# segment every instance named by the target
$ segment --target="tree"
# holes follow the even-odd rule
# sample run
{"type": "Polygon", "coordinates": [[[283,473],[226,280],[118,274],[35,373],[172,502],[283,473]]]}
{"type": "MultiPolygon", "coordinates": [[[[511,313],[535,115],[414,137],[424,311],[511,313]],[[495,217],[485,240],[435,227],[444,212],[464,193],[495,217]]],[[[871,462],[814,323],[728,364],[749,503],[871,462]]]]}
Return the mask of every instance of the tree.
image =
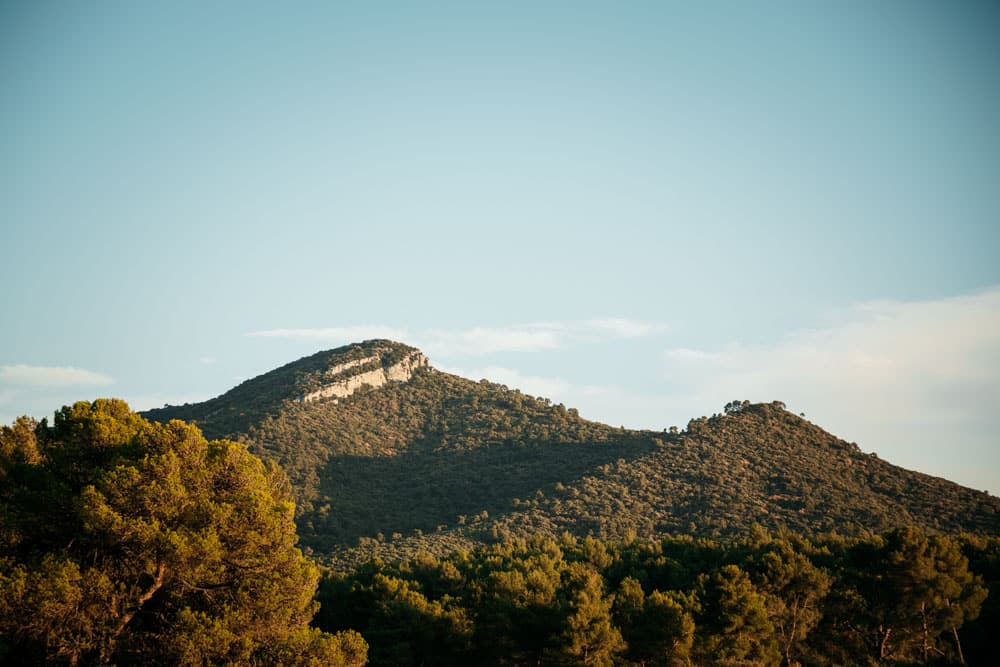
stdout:
{"type": "Polygon", "coordinates": [[[806,638],[818,624],[822,616],[821,604],[828,592],[832,581],[829,575],[812,564],[807,557],[796,551],[790,543],[784,540],[771,542],[759,560],[760,581],[759,588],[767,594],[767,608],[768,616],[775,628],[787,667],[793,667],[797,662],[797,656],[804,653],[806,638]]]}
{"type": "Polygon", "coordinates": [[[710,577],[702,575],[698,588],[699,607],[696,644],[697,657],[703,662],[719,665],[777,665],[780,659],[774,636],[774,627],[768,617],[765,596],[755,587],[746,573],[737,566],[729,564],[710,577]]]}
{"type": "Polygon", "coordinates": [[[724,414],[729,415],[736,414],[740,412],[751,405],[749,400],[732,400],[724,406],[724,414]]]}
{"type": "Polygon", "coordinates": [[[983,579],[988,591],[988,595],[975,619],[969,618],[962,628],[964,660],[971,664],[989,664],[995,653],[995,628],[1000,627],[1000,537],[964,535],[961,539],[963,546],[963,552],[969,560],[969,569],[983,579]]]}
{"type": "Polygon", "coordinates": [[[958,630],[965,621],[975,619],[986,596],[981,580],[968,570],[968,562],[955,539],[947,536],[927,536],[911,526],[890,531],[886,536],[856,543],[844,555],[841,575],[831,594],[830,617],[845,619],[832,629],[839,645],[851,647],[854,655],[867,653],[874,662],[890,660],[913,663],[925,663],[942,657],[964,663],[958,630]]]}
{"type": "Polygon", "coordinates": [[[679,594],[675,592],[667,593],[655,590],[646,597],[637,579],[628,577],[623,580],[615,598],[615,616],[628,646],[627,655],[641,665],[660,666],[686,665],[689,661],[694,632],[694,621],[684,607],[686,600],[678,600],[679,594]]]}
{"type": "Polygon", "coordinates": [[[530,544],[522,539],[513,539],[480,553],[477,559],[473,597],[476,601],[476,638],[479,664],[529,664],[541,662],[545,651],[560,633],[563,619],[556,605],[556,596],[560,586],[563,553],[557,544],[549,540],[533,540],[530,544]]]}
{"type": "MultiPolygon", "coordinates": [[[[6,660],[32,662],[151,664],[258,663],[363,664],[367,648],[355,632],[334,636],[309,628],[319,570],[297,550],[289,485],[281,470],[252,456],[241,444],[225,441],[207,442],[198,429],[177,420],[161,425],[146,421],[120,400],[104,399],[61,408],[51,428],[43,423],[33,431],[38,456],[0,456],[0,478],[13,478],[0,518],[3,534],[11,536],[0,562],[0,635],[6,638],[6,660]]],[[[0,432],[0,451],[29,451],[22,422],[0,432]]]]}
{"type": "Polygon", "coordinates": [[[626,648],[620,632],[612,623],[611,612],[612,600],[604,596],[604,581],[600,574],[583,563],[573,563],[563,573],[564,582],[561,597],[566,613],[563,630],[559,639],[559,646],[554,656],[559,663],[565,660],[567,664],[609,667],[613,664],[614,657],[626,648]]]}
{"type": "Polygon", "coordinates": [[[429,600],[408,581],[379,573],[374,575],[370,588],[366,591],[372,613],[364,632],[372,641],[372,664],[397,666],[435,664],[441,665],[466,664],[472,625],[462,608],[452,604],[452,598],[446,596],[441,600],[429,600]]]}
{"type": "Polygon", "coordinates": [[[913,528],[902,528],[889,533],[884,556],[886,574],[881,583],[891,607],[886,615],[886,626],[896,625],[904,639],[910,639],[910,655],[926,663],[930,658],[946,655],[941,640],[943,636],[952,642],[960,661],[962,657],[958,629],[964,622],[975,618],[987,594],[982,582],[969,571],[967,558],[962,554],[959,544],[954,538],[939,535],[925,536],[913,528]]]}

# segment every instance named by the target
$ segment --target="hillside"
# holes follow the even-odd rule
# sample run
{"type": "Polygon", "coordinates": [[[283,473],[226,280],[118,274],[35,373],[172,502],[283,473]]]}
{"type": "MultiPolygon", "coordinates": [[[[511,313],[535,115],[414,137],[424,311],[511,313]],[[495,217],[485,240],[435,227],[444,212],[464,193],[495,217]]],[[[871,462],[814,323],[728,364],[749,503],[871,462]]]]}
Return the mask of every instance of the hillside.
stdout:
{"type": "Polygon", "coordinates": [[[893,466],[774,404],[732,404],[724,415],[694,419],[680,433],[632,431],[587,421],[571,409],[485,381],[477,382],[436,371],[416,349],[388,341],[368,341],[309,356],[246,382],[219,397],[200,404],[169,407],[145,413],[154,420],[178,418],[196,422],[210,438],[224,436],[244,441],[257,454],[277,460],[290,475],[297,502],[299,531],[304,543],[322,557],[345,563],[376,554],[386,557],[410,555],[422,549],[437,553],[524,533],[654,537],[669,533],[723,536],[743,533],[754,524],[806,533],[879,531],[910,524],[931,531],[1000,534],[1000,500],[945,480],[893,466]]]}
{"type": "Polygon", "coordinates": [[[200,403],[154,409],[143,413],[157,421],[180,419],[197,423],[208,438],[218,438],[244,432],[268,415],[276,415],[289,405],[311,402],[356,391],[356,387],[349,387],[345,381],[367,379],[369,385],[378,386],[390,378],[408,379],[410,375],[403,370],[426,364],[426,359],[415,348],[385,340],[370,340],[305,357],[243,382],[220,396],[200,403]],[[409,363],[416,356],[416,364],[409,363]]]}

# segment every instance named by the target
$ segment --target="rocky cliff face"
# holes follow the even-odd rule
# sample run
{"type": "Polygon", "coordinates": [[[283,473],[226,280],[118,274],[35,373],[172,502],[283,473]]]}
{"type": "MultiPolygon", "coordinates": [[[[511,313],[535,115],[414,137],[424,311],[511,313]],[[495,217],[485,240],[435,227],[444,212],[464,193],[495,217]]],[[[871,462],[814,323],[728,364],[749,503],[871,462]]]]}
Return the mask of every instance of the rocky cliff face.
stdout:
{"type": "Polygon", "coordinates": [[[343,398],[351,395],[361,387],[366,385],[377,388],[391,382],[407,382],[417,369],[430,367],[428,358],[418,351],[414,351],[395,364],[388,366],[381,366],[353,374],[349,372],[355,369],[381,363],[381,358],[378,354],[344,363],[331,368],[324,375],[331,379],[328,383],[317,389],[301,396],[300,402],[307,403],[329,398],[343,398]]]}

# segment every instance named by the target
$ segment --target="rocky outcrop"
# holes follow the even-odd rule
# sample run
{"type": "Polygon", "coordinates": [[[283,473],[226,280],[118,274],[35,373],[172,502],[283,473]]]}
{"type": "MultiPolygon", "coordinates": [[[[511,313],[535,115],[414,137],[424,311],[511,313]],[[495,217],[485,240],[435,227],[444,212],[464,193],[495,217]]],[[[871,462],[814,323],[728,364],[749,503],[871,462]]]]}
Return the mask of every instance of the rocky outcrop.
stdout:
{"type": "Polygon", "coordinates": [[[376,355],[342,363],[332,367],[325,371],[324,376],[327,377],[332,378],[337,376],[352,368],[379,361],[380,357],[376,355]]]}
{"type": "Polygon", "coordinates": [[[343,398],[351,395],[361,387],[366,385],[377,388],[391,382],[407,382],[416,370],[429,367],[429,359],[418,351],[414,351],[395,364],[388,366],[383,366],[352,375],[344,376],[346,372],[358,367],[381,361],[381,356],[376,355],[338,365],[331,368],[324,375],[335,379],[319,388],[302,396],[299,401],[306,403],[329,398],[343,398]]]}

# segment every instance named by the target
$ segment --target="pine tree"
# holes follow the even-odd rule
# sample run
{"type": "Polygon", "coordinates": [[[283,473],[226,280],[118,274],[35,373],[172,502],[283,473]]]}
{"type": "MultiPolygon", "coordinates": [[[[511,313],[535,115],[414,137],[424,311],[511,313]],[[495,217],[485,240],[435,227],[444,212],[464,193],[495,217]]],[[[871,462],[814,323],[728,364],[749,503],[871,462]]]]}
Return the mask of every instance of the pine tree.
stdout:
{"type": "Polygon", "coordinates": [[[696,662],[705,662],[717,665],[777,665],[780,661],[780,654],[777,649],[774,626],[768,618],[766,597],[754,586],[747,574],[736,565],[727,565],[712,576],[702,576],[698,588],[698,600],[700,607],[697,624],[696,653],[696,662]]]}
{"type": "MultiPolygon", "coordinates": [[[[249,454],[244,446],[228,441],[207,442],[196,428],[178,421],[154,425],[132,412],[123,401],[104,399],[65,407],[56,414],[54,426],[36,428],[37,460],[4,458],[2,476],[17,479],[0,516],[3,533],[14,536],[0,563],[0,628],[9,660],[136,664],[281,663],[362,664],[367,649],[355,633],[335,637],[309,628],[319,570],[298,551],[288,484],[280,469],[249,454]]],[[[0,431],[0,451],[24,436],[16,428],[0,431]]]]}

